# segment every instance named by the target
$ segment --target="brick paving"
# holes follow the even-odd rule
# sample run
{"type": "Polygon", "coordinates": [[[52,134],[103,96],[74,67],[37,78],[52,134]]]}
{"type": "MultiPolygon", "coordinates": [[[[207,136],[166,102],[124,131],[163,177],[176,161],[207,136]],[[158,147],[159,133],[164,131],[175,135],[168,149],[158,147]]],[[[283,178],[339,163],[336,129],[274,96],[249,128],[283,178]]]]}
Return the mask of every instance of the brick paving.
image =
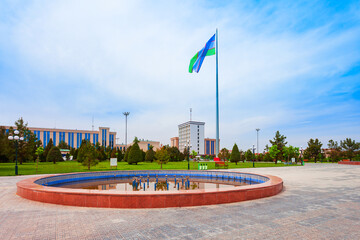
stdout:
{"type": "Polygon", "coordinates": [[[280,239],[360,239],[360,166],[329,164],[313,164],[309,163],[302,167],[263,168],[230,170],[275,175],[281,177],[284,181],[285,191],[273,197],[237,203],[196,207],[157,209],[117,209],[91,208],[64,206],[36,202],[24,199],[16,195],[16,182],[31,176],[5,177],[0,177],[0,240],[15,239],[147,239],[280,239]]]}

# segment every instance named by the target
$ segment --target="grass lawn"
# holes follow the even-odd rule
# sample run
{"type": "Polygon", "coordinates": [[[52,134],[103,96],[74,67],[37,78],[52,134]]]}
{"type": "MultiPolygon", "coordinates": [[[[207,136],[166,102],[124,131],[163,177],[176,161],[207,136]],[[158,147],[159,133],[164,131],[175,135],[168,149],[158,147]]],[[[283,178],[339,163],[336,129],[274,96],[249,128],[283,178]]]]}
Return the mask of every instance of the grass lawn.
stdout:
{"type": "MultiPolygon", "coordinates": [[[[65,162],[59,162],[55,164],[51,162],[43,162],[39,163],[38,167],[38,171],[36,173],[36,163],[24,163],[18,167],[19,175],[46,174],[62,173],[81,172],[88,172],[87,168],[75,161],[67,161],[65,162]]],[[[144,162],[138,163],[138,165],[130,165],[125,162],[119,162],[118,165],[117,170],[147,170],[160,169],[160,165],[156,162],[152,163],[144,162]]],[[[15,163],[0,163],[0,176],[15,176],[15,163]]],[[[185,160],[184,162],[168,162],[167,164],[163,164],[163,169],[183,169],[183,170],[188,168],[188,164],[185,160]]],[[[92,166],[90,171],[104,171],[115,170],[115,168],[110,169],[110,165],[109,161],[102,161],[97,166],[93,167],[92,166]]],[[[282,163],[274,164],[276,163],[255,163],[255,167],[274,167],[293,166],[297,165],[285,165],[282,163]]],[[[243,163],[241,162],[236,165],[235,163],[229,163],[229,169],[234,168],[252,168],[252,162],[243,163]]],[[[190,170],[197,170],[198,163],[190,162],[190,170]]],[[[212,162],[208,162],[208,170],[215,169],[215,164],[212,162]]]]}

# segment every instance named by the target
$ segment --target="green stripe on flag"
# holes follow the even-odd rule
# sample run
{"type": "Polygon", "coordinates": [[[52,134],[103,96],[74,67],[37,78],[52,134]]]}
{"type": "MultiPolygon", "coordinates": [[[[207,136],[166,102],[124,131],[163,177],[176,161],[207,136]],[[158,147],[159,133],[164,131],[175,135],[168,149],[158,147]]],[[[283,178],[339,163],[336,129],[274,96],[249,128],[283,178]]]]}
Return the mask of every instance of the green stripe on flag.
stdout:
{"type": "MultiPolygon", "coordinates": [[[[198,57],[199,52],[197,52],[191,60],[190,63],[189,68],[189,72],[192,73],[193,71],[193,67],[198,57]]],[[[206,56],[208,56],[215,55],[216,51],[215,52],[215,48],[211,48],[213,49],[209,49],[207,52],[206,56]]]]}
{"type": "Polygon", "coordinates": [[[215,54],[215,48],[211,48],[213,49],[209,49],[207,52],[206,56],[216,55],[215,54]]]}
{"type": "Polygon", "coordinates": [[[189,72],[192,73],[193,71],[193,66],[195,63],[198,57],[198,51],[191,60],[190,63],[189,68],[189,72]]]}

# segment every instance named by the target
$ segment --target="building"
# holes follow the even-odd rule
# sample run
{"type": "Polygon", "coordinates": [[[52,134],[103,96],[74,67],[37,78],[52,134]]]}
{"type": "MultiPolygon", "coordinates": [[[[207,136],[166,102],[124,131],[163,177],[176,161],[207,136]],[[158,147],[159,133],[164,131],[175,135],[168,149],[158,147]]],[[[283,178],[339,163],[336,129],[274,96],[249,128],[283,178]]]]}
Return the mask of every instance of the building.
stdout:
{"type": "MultiPolygon", "coordinates": [[[[138,143],[140,149],[146,152],[148,150],[149,150],[151,144],[153,146],[153,150],[156,151],[159,149],[160,149],[160,142],[156,141],[155,141],[140,139],[138,143]]],[[[117,144],[116,147],[117,148],[121,150],[125,150],[126,149],[130,146],[133,145],[133,141],[132,143],[127,144],[127,146],[124,144],[117,144]]]]}
{"type": "Polygon", "coordinates": [[[205,149],[204,153],[207,155],[216,155],[216,139],[205,138],[204,141],[204,145],[205,149]]]}
{"type": "Polygon", "coordinates": [[[200,156],[204,154],[204,127],[205,123],[203,122],[189,121],[182,124],[178,125],[179,133],[179,149],[182,153],[183,152],[185,148],[185,144],[190,144],[190,152],[193,150],[197,152],[200,156]]]}
{"type": "MultiPolygon", "coordinates": [[[[115,147],[116,132],[110,132],[110,128],[106,127],[99,127],[99,131],[85,130],[62,129],[48,128],[44,128],[28,127],[29,130],[34,133],[38,140],[42,142],[44,149],[52,138],[52,140],[54,145],[58,145],[62,141],[66,143],[73,148],[79,148],[81,144],[82,140],[87,140],[94,144],[98,142],[103,146],[107,147],[110,146],[111,148],[115,147]]],[[[10,126],[4,126],[7,131],[10,129],[10,126]]]]}
{"type": "Polygon", "coordinates": [[[174,137],[170,139],[171,143],[170,144],[171,147],[177,147],[179,150],[179,137],[174,137]]]}

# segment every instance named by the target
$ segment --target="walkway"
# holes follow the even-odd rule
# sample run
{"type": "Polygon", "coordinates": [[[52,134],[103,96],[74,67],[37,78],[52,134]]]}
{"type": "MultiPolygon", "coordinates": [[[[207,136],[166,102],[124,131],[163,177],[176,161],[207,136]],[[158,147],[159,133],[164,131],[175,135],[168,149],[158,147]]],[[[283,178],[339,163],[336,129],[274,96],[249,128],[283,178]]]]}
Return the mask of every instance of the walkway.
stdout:
{"type": "Polygon", "coordinates": [[[302,167],[262,168],[236,170],[239,171],[276,175],[284,180],[285,191],[278,195],[270,198],[238,203],[198,207],[158,209],[137,210],[123,209],[82,208],[40,203],[27,200],[16,195],[16,182],[30,176],[8,177],[0,177],[0,235],[2,240],[11,239],[360,239],[360,166],[355,166],[332,164],[309,164],[302,167]]]}

